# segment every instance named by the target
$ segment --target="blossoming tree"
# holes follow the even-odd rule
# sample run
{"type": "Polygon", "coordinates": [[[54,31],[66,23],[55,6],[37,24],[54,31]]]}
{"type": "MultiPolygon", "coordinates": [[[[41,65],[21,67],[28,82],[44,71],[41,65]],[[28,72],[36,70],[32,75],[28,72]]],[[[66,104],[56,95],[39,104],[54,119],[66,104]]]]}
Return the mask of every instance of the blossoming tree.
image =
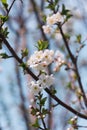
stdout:
{"type": "MultiPolygon", "coordinates": [[[[87,121],[87,101],[86,90],[81,78],[82,78],[79,68],[79,55],[83,48],[85,48],[86,38],[83,41],[82,34],[75,34],[74,25],[76,28],[75,21],[74,12],[66,7],[64,1],[62,4],[60,0],[44,0],[40,1],[30,0],[29,3],[30,4],[28,10],[29,10],[28,15],[23,9],[25,2],[21,0],[19,1],[13,0],[12,3],[7,2],[7,0],[1,0],[1,9],[2,11],[0,15],[0,49],[5,51],[0,53],[0,57],[5,60],[5,59],[14,58],[15,60],[16,69],[18,86],[19,86],[21,101],[22,101],[21,106],[22,113],[26,123],[27,130],[32,129],[50,130],[55,129],[61,129],[60,125],[57,125],[57,120],[62,120],[61,126],[65,122],[65,127],[61,127],[65,130],[79,130],[80,128],[85,129],[87,126],[79,123],[81,119],[87,121]],[[29,28],[32,26],[33,27],[41,32],[35,32],[35,36],[31,35],[35,43],[32,45],[36,48],[32,49],[30,44],[28,45],[26,41],[27,38],[25,37],[28,32],[28,26],[27,21],[31,21],[29,28]],[[21,85],[23,80],[20,80],[20,74],[25,75],[27,83],[25,89],[27,90],[28,85],[28,90],[29,100],[27,96],[28,104],[28,109],[25,104],[25,99],[21,85]],[[15,43],[15,48],[12,44],[13,41],[8,40],[13,36],[9,34],[12,32],[14,32],[16,36],[15,43]],[[32,18],[33,17],[29,17],[29,13],[31,16],[34,12],[37,23],[36,24],[32,18]],[[19,14],[13,14],[16,6],[19,8],[19,14]],[[10,55],[4,47],[4,46],[10,51],[10,55]],[[31,48],[33,53],[30,55],[31,48]],[[22,72],[20,72],[20,68],[22,68],[22,72]],[[56,113],[57,117],[53,114],[56,113]],[[63,106],[60,109],[59,106],[63,106]],[[22,42],[19,40],[22,39],[22,42]],[[12,11],[12,16],[11,14],[12,11]],[[72,45],[73,42],[73,47],[72,45]],[[62,109],[62,114],[61,111],[62,109]],[[61,116],[60,115],[61,112],[61,116]]],[[[2,130],[2,125],[1,128],[2,130]]]]}

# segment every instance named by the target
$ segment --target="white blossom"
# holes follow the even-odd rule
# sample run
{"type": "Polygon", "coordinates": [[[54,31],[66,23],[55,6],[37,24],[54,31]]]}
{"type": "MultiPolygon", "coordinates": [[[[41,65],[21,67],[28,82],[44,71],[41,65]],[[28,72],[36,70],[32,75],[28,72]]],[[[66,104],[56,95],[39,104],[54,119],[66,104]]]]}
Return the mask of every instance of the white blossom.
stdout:
{"type": "Polygon", "coordinates": [[[39,116],[40,114],[40,112],[36,112],[36,116],[39,116]]]}
{"type": "Polygon", "coordinates": [[[30,99],[30,103],[34,103],[34,99],[30,99]]]}
{"type": "Polygon", "coordinates": [[[50,75],[48,75],[44,73],[42,73],[39,77],[38,81],[31,81],[29,85],[30,92],[34,94],[35,95],[36,95],[40,92],[47,87],[50,87],[54,82],[54,78],[52,74],[50,75]]]}
{"type": "Polygon", "coordinates": [[[54,82],[54,78],[52,74],[51,75],[47,75],[43,73],[43,74],[40,75],[38,82],[38,84],[40,84],[42,88],[50,87],[54,82]]]}
{"type": "Polygon", "coordinates": [[[33,108],[32,107],[32,105],[29,105],[29,109],[33,108]]]}
{"type": "Polygon", "coordinates": [[[54,52],[55,51],[51,50],[46,49],[43,54],[43,60],[46,65],[48,65],[52,63],[53,61],[54,56],[54,52]]]}
{"type": "Polygon", "coordinates": [[[76,116],[72,118],[71,117],[71,121],[73,121],[77,120],[78,117],[76,116]]]}
{"type": "Polygon", "coordinates": [[[27,63],[30,67],[32,64],[37,64],[41,61],[43,53],[42,51],[35,51],[33,55],[31,56],[27,62],[27,63]]]}
{"type": "Polygon", "coordinates": [[[48,16],[46,20],[47,21],[47,25],[51,25],[55,24],[55,19],[54,21],[53,16],[48,16]]]}
{"type": "Polygon", "coordinates": [[[37,51],[31,56],[27,62],[27,63],[30,67],[35,69],[39,71],[41,70],[45,70],[47,66],[53,62],[54,52],[53,50],[49,50],[47,49],[43,51],[37,51]]]}
{"type": "Polygon", "coordinates": [[[74,128],[72,127],[68,128],[66,129],[68,130],[74,130],[74,128]]]}
{"type": "Polygon", "coordinates": [[[48,25],[44,25],[42,26],[44,33],[49,34],[47,33],[51,33],[51,27],[48,25]]]}
{"type": "Polygon", "coordinates": [[[47,25],[52,25],[58,22],[62,22],[63,20],[63,19],[62,15],[58,12],[57,13],[47,17],[46,22],[47,20],[47,25]]]}
{"type": "Polygon", "coordinates": [[[29,85],[30,92],[34,94],[35,95],[36,95],[40,92],[41,92],[42,89],[37,82],[33,81],[31,81],[29,85]]]}
{"type": "Polygon", "coordinates": [[[56,51],[54,60],[55,64],[55,66],[54,71],[58,71],[60,69],[61,65],[63,65],[65,63],[64,56],[60,51],[56,51]]]}
{"type": "Polygon", "coordinates": [[[40,115],[36,117],[39,119],[42,117],[40,115]]]}
{"type": "Polygon", "coordinates": [[[45,115],[41,116],[44,118],[47,116],[45,115]]]}

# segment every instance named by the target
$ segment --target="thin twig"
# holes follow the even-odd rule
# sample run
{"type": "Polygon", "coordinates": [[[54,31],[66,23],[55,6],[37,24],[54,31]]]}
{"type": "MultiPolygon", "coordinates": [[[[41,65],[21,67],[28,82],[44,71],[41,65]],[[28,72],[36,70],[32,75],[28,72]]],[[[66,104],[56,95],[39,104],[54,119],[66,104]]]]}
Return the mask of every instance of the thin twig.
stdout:
{"type": "Polygon", "coordinates": [[[7,11],[7,17],[10,11],[13,6],[13,4],[14,4],[16,0],[13,0],[8,10],[7,11]]]}
{"type": "Polygon", "coordinates": [[[43,31],[42,26],[43,24],[39,15],[39,13],[37,9],[37,6],[34,0],[30,0],[32,4],[34,11],[37,21],[39,24],[40,29],[42,36],[44,40],[48,41],[48,40],[46,36],[43,31]]]}
{"type": "MultiPolygon", "coordinates": [[[[10,9],[6,9],[7,13],[6,16],[8,17],[10,11],[13,5],[16,0],[13,0],[9,8],[10,9]]],[[[4,22],[2,22],[1,26],[0,24],[0,30],[1,28],[4,24],[4,22]]]]}
{"type": "Polygon", "coordinates": [[[77,77],[78,83],[82,93],[85,106],[87,107],[87,100],[84,89],[83,88],[83,87],[79,73],[77,65],[77,61],[75,57],[73,55],[69,47],[68,42],[63,32],[62,28],[60,24],[58,24],[58,26],[60,30],[60,32],[61,34],[66,47],[71,59],[73,64],[74,64],[75,68],[75,70],[77,77]]]}

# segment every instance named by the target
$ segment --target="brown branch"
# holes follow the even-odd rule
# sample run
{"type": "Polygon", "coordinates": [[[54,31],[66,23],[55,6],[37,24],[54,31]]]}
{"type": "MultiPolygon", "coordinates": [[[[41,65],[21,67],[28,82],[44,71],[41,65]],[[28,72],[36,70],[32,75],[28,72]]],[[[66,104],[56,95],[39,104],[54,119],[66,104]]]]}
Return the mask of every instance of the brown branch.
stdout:
{"type": "Polygon", "coordinates": [[[83,88],[83,87],[80,76],[78,71],[77,62],[76,58],[74,57],[69,47],[68,42],[63,32],[62,28],[60,24],[58,24],[58,26],[60,30],[60,32],[61,34],[66,47],[71,59],[73,64],[74,64],[75,68],[75,70],[77,77],[78,83],[82,93],[84,102],[86,107],[87,107],[87,100],[84,89],[83,88]]]}
{"type": "Polygon", "coordinates": [[[74,109],[63,102],[57,97],[54,95],[52,95],[52,94],[48,88],[46,88],[45,91],[57,102],[62,106],[74,114],[82,118],[87,119],[87,117],[79,112],[78,112],[74,109]]]}
{"type": "MultiPolygon", "coordinates": [[[[10,11],[13,6],[13,4],[14,4],[16,0],[13,0],[9,8],[10,9],[6,9],[7,13],[6,11],[6,16],[8,16],[10,11]]],[[[4,22],[2,22],[1,26],[0,24],[0,30],[1,28],[4,24],[4,22]]]]}
{"type": "MultiPolygon", "coordinates": [[[[80,117],[81,118],[82,118],[87,120],[87,116],[85,115],[80,113],[74,109],[63,102],[57,97],[51,93],[49,89],[47,87],[45,90],[55,101],[68,110],[74,114],[80,117]]],[[[19,58],[14,50],[10,45],[8,41],[6,40],[2,34],[0,34],[0,37],[1,39],[4,43],[10,52],[19,63],[23,63],[23,61],[19,58]]],[[[27,73],[31,75],[35,80],[38,80],[38,77],[32,73],[28,67],[26,67],[26,69],[27,73]]]]}
{"type": "Polygon", "coordinates": [[[7,17],[12,7],[16,0],[13,0],[8,10],[7,11],[7,17]]]}
{"type": "MultiPolygon", "coordinates": [[[[21,64],[23,63],[22,59],[18,57],[14,50],[13,49],[10,45],[8,41],[6,40],[2,34],[0,34],[0,37],[9,50],[18,62],[21,64]]],[[[36,80],[38,80],[38,78],[27,68],[29,67],[26,67],[26,71],[36,80]]]]}
{"type": "Polygon", "coordinates": [[[43,24],[39,15],[39,13],[37,9],[37,6],[34,0],[30,0],[32,4],[33,8],[37,21],[38,22],[40,26],[39,25],[40,29],[43,39],[47,41],[48,40],[46,36],[43,31],[42,26],[43,24]]]}
{"type": "MultiPolygon", "coordinates": [[[[23,118],[25,119],[25,123],[27,128],[27,130],[31,129],[30,128],[29,122],[30,124],[29,115],[27,109],[25,105],[25,100],[26,100],[23,93],[22,84],[20,73],[19,66],[18,68],[17,62],[15,59],[15,65],[16,77],[17,83],[19,90],[19,92],[21,100],[20,106],[22,106],[20,108],[22,112],[23,116],[23,118]]],[[[17,35],[15,42],[16,43],[18,43],[19,37],[19,35],[17,35]]],[[[17,50],[18,44],[15,44],[15,52],[17,52],[17,50]]],[[[15,31],[15,33],[16,33],[16,32],[15,31]]]]}

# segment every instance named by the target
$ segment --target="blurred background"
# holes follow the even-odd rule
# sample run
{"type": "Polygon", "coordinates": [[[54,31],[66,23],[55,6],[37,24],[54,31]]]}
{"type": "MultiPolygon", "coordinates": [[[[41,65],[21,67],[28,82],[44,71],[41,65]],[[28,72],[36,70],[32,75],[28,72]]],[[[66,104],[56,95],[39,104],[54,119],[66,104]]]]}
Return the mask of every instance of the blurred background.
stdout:
{"type": "MultiPolygon", "coordinates": [[[[63,42],[62,38],[60,34],[56,32],[52,34],[45,35],[41,27],[44,23],[43,22],[43,16],[46,15],[50,14],[50,13],[49,9],[46,9],[47,3],[43,0],[25,0],[22,4],[21,0],[16,0],[9,14],[9,18],[8,22],[3,26],[7,26],[9,31],[8,40],[10,44],[14,49],[19,56],[20,56],[21,52],[24,48],[28,48],[29,52],[29,56],[24,60],[27,61],[30,55],[37,49],[35,45],[39,39],[48,40],[50,45],[49,49],[59,50],[64,54],[67,59],[67,63],[71,60],[68,58],[68,55],[63,42]]],[[[30,127],[30,123],[35,119],[29,114],[29,108],[30,100],[33,98],[28,89],[28,84],[31,77],[28,75],[24,75],[23,71],[19,66],[15,59],[11,58],[7,59],[1,59],[0,62],[0,130],[34,130],[34,129],[30,127]]],[[[76,43],[76,37],[81,34],[83,36],[81,36],[83,44],[85,44],[84,48],[80,51],[78,61],[78,66],[85,92],[87,92],[87,39],[87,1],[85,0],[65,0],[59,0],[59,4],[61,9],[62,4],[65,4],[66,8],[70,9],[73,16],[63,27],[64,32],[70,34],[71,36],[69,43],[73,54],[76,54],[77,47],[78,49],[80,44],[76,43]]],[[[54,86],[57,90],[57,94],[59,98],[74,108],[79,111],[81,110],[81,105],[79,101],[78,103],[78,95],[76,95],[76,90],[80,91],[79,90],[74,88],[78,88],[78,85],[74,77],[74,73],[71,71],[67,71],[66,72],[65,67],[62,67],[59,72],[55,73],[55,77],[56,77],[54,86]]],[[[66,130],[68,126],[67,122],[70,118],[70,117],[74,116],[73,114],[69,112],[64,108],[59,105],[54,109],[51,108],[51,105],[56,103],[47,95],[44,91],[44,93],[48,98],[48,100],[46,106],[48,109],[52,111],[52,114],[47,117],[46,122],[47,120],[47,125],[49,129],[62,130],[66,130]]],[[[86,125],[87,121],[80,118],[79,120],[78,118],[78,124],[82,125],[86,125]]],[[[0,51],[5,52],[11,55],[7,48],[3,44],[3,49],[1,50],[0,51]]],[[[4,10],[0,1],[0,14],[5,14],[4,10]]],[[[9,7],[11,5],[12,1],[13,0],[8,0],[9,7]]],[[[87,114],[87,113],[83,108],[83,113],[87,114]]],[[[85,128],[79,128],[79,130],[85,130],[85,128]]]]}

